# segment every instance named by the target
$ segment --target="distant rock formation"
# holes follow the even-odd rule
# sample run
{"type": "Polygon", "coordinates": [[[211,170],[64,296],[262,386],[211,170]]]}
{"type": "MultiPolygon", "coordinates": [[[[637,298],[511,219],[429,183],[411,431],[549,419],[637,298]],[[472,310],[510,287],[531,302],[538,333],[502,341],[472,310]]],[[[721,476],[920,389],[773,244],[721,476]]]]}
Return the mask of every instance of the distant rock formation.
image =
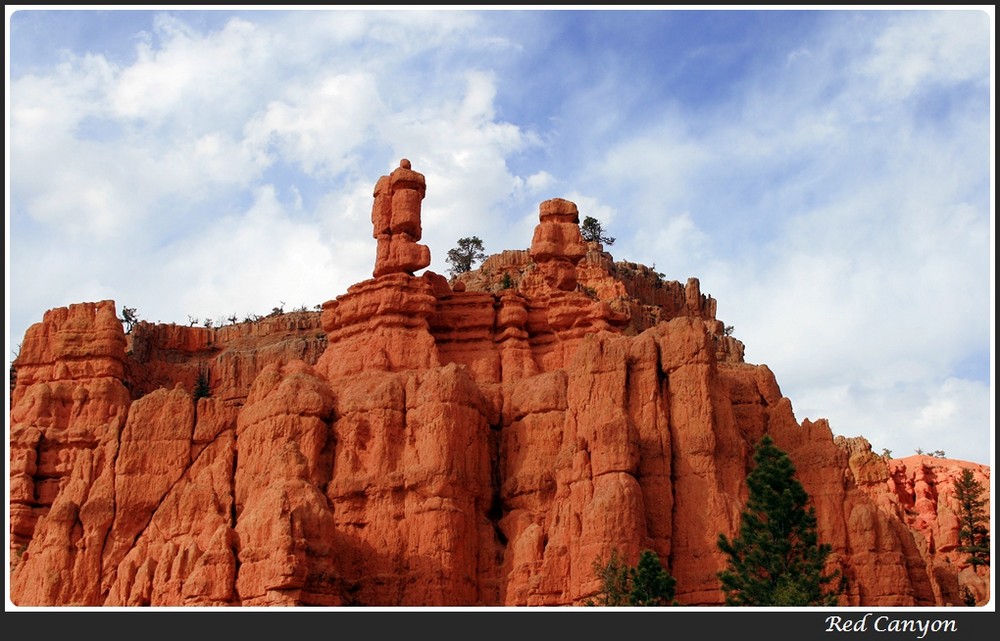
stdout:
{"type": "Polygon", "coordinates": [[[126,335],[111,300],[51,310],[26,332],[17,361],[10,416],[10,595],[16,605],[388,605],[580,605],[601,588],[591,564],[616,548],[633,563],[642,549],[653,548],[677,582],[677,600],[684,605],[721,605],[719,535],[737,532],[754,445],[766,433],[790,455],[817,511],[820,540],[834,546],[830,562],[848,579],[843,606],[962,605],[966,589],[982,604],[989,598],[989,569],[976,572],[959,552],[954,479],[967,467],[989,488],[989,467],[923,456],[892,460],[876,456],[863,438],[835,438],[825,420],[798,422],[767,365],[746,364],[742,345],[715,317],[715,303],[692,278],[682,285],[640,265],[614,261],[599,244],[582,241],[576,204],[558,198],[543,202],[530,250],[502,252],[452,281],[425,269],[431,258],[421,239],[420,208],[426,180],[406,162],[376,183],[372,220],[378,247],[373,275],[314,312],[295,312],[213,329],[139,323],[126,335]],[[193,395],[199,377],[209,383],[209,397],[193,395]]]}

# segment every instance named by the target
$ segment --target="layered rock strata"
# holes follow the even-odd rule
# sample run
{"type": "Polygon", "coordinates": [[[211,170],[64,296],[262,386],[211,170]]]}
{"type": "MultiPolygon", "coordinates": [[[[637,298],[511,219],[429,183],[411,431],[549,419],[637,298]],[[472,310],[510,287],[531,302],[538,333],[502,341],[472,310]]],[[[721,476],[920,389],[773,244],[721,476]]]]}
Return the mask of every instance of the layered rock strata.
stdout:
{"type": "Polygon", "coordinates": [[[989,467],[928,457],[888,460],[874,455],[865,440],[835,438],[825,420],[797,420],[768,366],[745,363],[741,342],[729,335],[695,278],[681,284],[635,264],[615,263],[600,245],[582,242],[576,205],[560,198],[543,202],[530,250],[491,256],[480,269],[451,282],[433,272],[414,273],[430,264],[426,247],[418,244],[425,180],[405,161],[376,185],[372,218],[378,248],[372,277],[311,313],[284,314],[220,329],[141,324],[125,335],[111,300],[53,310],[28,331],[16,362],[11,414],[11,599],[18,605],[261,605],[516,606],[581,604],[600,589],[592,564],[616,548],[632,563],[645,547],[655,551],[677,581],[677,600],[686,605],[721,605],[723,598],[716,574],[725,564],[715,540],[738,529],[754,444],[766,433],[790,455],[817,512],[820,539],[834,547],[830,563],[848,579],[843,605],[894,606],[961,604],[967,589],[982,603],[988,599],[989,571],[977,573],[958,550],[954,478],[968,467],[989,485],[989,467]],[[208,380],[209,397],[194,398],[201,377],[208,380]]]}

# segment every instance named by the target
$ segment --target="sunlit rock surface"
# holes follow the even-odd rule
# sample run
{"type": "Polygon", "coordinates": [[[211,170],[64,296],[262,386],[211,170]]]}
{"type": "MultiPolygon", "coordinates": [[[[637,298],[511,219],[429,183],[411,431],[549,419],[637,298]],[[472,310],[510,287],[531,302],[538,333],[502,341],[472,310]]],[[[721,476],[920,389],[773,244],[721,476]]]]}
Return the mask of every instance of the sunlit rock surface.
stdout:
{"type": "Polygon", "coordinates": [[[646,266],[615,261],[600,244],[582,241],[576,204],[558,198],[543,202],[529,250],[504,251],[451,281],[429,271],[428,247],[418,244],[425,179],[405,161],[375,186],[372,219],[377,246],[373,276],[312,312],[281,313],[215,328],[139,323],[126,335],[111,300],[51,310],[25,336],[14,366],[10,420],[10,597],[16,605],[421,606],[580,605],[600,588],[592,563],[617,548],[631,563],[645,547],[654,550],[677,581],[677,600],[684,605],[721,605],[719,534],[736,534],[755,443],[766,433],[790,455],[817,512],[820,539],[834,547],[829,563],[848,579],[843,606],[961,605],[966,589],[982,604],[989,600],[989,570],[974,571],[959,551],[955,478],[967,467],[989,488],[989,467],[927,456],[893,460],[876,456],[863,438],[835,438],[825,420],[799,422],[768,366],[745,363],[743,346],[716,316],[715,300],[701,293],[698,280],[670,281],[646,266]]]}

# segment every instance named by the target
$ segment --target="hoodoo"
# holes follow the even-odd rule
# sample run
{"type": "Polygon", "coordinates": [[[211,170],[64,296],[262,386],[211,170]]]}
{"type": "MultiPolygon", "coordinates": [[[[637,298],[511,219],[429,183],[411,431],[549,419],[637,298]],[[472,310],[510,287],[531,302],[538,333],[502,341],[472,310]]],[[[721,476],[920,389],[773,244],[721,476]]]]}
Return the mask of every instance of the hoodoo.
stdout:
{"type": "Polygon", "coordinates": [[[51,310],[28,330],[14,365],[10,418],[10,596],[16,606],[261,605],[500,606],[581,605],[601,588],[592,563],[616,550],[630,562],[650,548],[674,578],[680,605],[723,605],[718,573],[726,564],[716,539],[737,532],[754,446],[766,433],[790,456],[816,511],[819,540],[832,546],[829,564],[846,578],[842,606],[936,606],[988,601],[989,568],[975,568],[960,550],[955,483],[965,468],[989,488],[989,467],[927,456],[892,460],[875,455],[865,439],[835,437],[825,420],[799,422],[768,366],[746,363],[742,343],[728,332],[696,279],[669,281],[645,266],[615,261],[599,243],[583,241],[577,205],[559,198],[543,201],[529,250],[505,251],[451,280],[429,271],[430,249],[419,243],[426,179],[405,160],[375,184],[372,223],[377,246],[373,274],[315,312],[276,313],[256,321],[208,329],[139,322],[126,334],[110,300],[51,310]],[[194,393],[200,378],[209,391],[194,393]]]}

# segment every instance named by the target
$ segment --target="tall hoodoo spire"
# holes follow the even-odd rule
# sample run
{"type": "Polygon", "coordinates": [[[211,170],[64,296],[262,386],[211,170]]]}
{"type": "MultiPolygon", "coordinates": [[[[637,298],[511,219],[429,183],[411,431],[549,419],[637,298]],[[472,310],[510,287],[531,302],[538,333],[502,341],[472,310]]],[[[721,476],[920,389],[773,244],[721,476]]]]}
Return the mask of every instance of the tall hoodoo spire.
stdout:
{"type": "Polygon", "coordinates": [[[373,236],[378,241],[375,267],[373,273],[375,277],[393,273],[413,273],[430,265],[430,251],[428,247],[417,243],[422,236],[421,219],[421,203],[426,191],[426,182],[423,174],[412,170],[410,160],[400,159],[399,167],[390,174],[379,179],[374,190],[374,200],[372,212],[373,236]]]}

